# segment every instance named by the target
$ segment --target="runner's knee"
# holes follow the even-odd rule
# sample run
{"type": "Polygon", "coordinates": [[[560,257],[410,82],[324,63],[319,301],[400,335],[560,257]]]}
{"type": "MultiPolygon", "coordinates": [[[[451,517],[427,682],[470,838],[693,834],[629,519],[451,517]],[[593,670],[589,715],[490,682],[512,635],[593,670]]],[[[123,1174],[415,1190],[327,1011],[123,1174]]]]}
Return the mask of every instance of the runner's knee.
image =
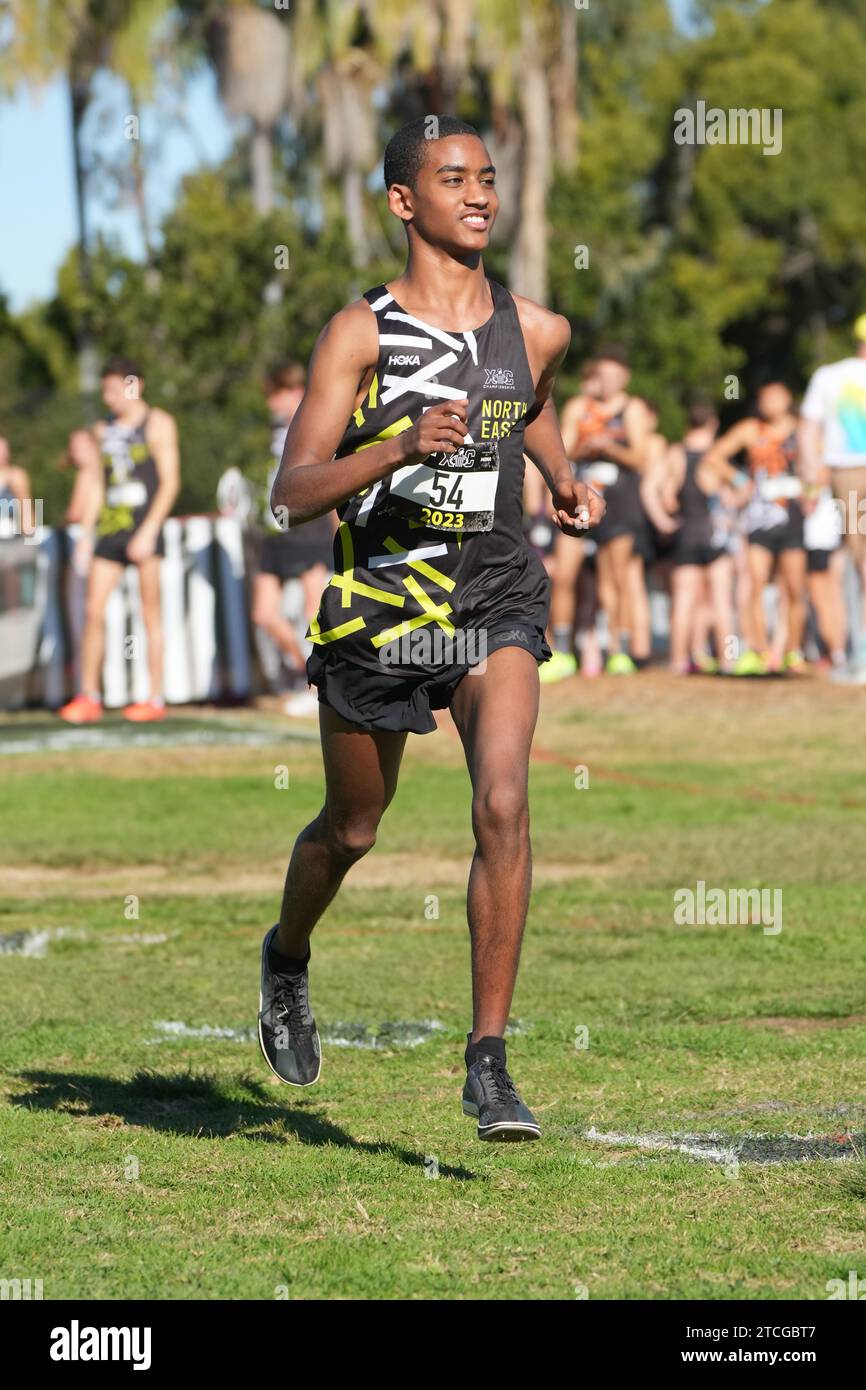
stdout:
{"type": "Polygon", "coordinates": [[[107,597],[103,598],[104,597],[88,597],[85,606],[85,621],[88,625],[101,623],[104,618],[107,605],[107,597]]]}
{"type": "Polygon", "coordinates": [[[330,851],[334,856],[342,860],[354,861],[366,855],[373,847],[376,841],[379,818],[369,813],[328,817],[324,823],[324,835],[330,851]]]}
{"type": "Polygon", "coordinates": [[[526,787],[517,782],[502,782],[478,792],[473,796],[472,813],[473,830],[477,840],[492,837],[513,837],[528,834],[529,822],[528,803],[526,787]]]}

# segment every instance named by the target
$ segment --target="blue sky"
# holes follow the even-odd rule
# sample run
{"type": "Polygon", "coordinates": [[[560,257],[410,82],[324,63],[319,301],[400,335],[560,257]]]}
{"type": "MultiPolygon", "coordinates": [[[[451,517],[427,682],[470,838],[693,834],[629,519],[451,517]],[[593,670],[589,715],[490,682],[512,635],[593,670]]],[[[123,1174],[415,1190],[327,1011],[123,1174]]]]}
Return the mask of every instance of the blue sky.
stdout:
{"type": "MultiPolygon", "coordinates": [[[[36,93],[23,90],[0,105],[0,287],[14,312],[52,293],[58,268],[74,244],[76,232],[73,171],[67,86],[58,80],[36,93]]],[[[157,225],[174,201],[179,179],[193,168],[222,159],[230,147],[232,132],[222,114],[212,75],[203,71],[188,83],[182,100],[186,122],[193,133],[147,109],[142,112],[141,139],[157,141],[159,150],[148,171],[148,199],[152,221],[157,225]]],[[[131,255],[140,255],[142,248],[137,219],[129,209],[109,210],[95,199],[88,204],[92,228],[119,236],[131,255]]],[[[103,82],[99,91],[99,108],[123,112],[122,88],[114,91],[110,82],[103,82]]]]}
{"type": "MultiPolygon", "coordinates": [[[[21,89],[10,99],[0,102],[0,286],[14,313],[53,293],[58,268],[75,242],[74,194],[67,87],[59,80],[37,92],[21,89]]],[[[221,111],[211,72],[202,69],[185,86],[182,103],[187,129],[152,111],[143,111],[141,140],[158,145],[156,156],[151,148],[148,163],[148,199],[152,222],[157,225],[173,203],[180,178],[203,163],[219,162],[229,150],[233,134],[221,111]]],[[[92,229],[118,235],[129,254],[140,256],[142,247],[135,215],[127,209],[110,210],[95,198],[89,204],[92,229]]],[[[98,106],[103,110],[124,111],[123,88],[107,79],[100,85],[98,106]]],[[[690,0],[671,0],[671,8],[681,24],[685,18],[690,0]]]]}

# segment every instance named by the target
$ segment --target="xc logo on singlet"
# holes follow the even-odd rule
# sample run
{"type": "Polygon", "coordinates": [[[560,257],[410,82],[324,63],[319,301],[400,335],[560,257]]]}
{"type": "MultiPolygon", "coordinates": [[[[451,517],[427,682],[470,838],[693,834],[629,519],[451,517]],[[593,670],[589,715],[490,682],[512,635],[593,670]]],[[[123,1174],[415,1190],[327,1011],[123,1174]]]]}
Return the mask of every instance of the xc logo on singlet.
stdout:
{"type": "Polygon", "coordinates": [[[485,368],[485,389],[514,389],[514,375],[512,370],[503,368],[495,368],[491,369],[485,368]]]}
{"type": "Polygon", "coordinates": [[[402,366],[407,365],[419,366],[421,361],[420,356],[416,354],[414,355],[399,354],[389,356],[388,363],[389,366],[398,365],[402,366]]]}

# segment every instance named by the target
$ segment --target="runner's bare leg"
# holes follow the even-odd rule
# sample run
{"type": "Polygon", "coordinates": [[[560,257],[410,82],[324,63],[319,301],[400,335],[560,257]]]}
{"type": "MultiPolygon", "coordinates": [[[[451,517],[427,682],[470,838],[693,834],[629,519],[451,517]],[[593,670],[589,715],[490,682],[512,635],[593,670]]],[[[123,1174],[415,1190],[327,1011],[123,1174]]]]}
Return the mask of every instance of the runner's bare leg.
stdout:
{"type": "Polygon", "coordinates": [[[330,707],[320,703],[320,729],[326,781],[326,801],[318,816],[297,837],[287,872],[278,931],[273,943],[281,954],[300,960],[306,956],[308,941],[315,925],[335,895],[350,867],[373,847],[379,822],[394,794],[407,734],[382,731],[366,732],[340,718],[330,707]]]}
{"type": "Polygon", "coordinates": [[[504,1036],[515,984],[531,886],[531,861],[528,801],[528,767],[530,747],[538,715],[539,680],[537,663],[528,650],[507,646],[489,656],[484,674],[468,675],[460,682],[450,708],[463,744],[473,789],[472,816],[476,847],[469,877],[467,911],[471,940],[473,1004],[473,1039],[504,1036]]]}

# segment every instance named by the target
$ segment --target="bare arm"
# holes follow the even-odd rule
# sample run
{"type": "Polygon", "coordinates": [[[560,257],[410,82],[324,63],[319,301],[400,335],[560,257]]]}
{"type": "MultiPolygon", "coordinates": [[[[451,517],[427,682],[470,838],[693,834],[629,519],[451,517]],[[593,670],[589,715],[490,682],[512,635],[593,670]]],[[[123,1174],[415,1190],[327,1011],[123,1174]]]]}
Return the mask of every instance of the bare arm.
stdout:
{"type": "Polygon", "coordinates": [[[679,527],[671,518],[677,512],[676,495],[682,482],[685,464],[685,456],[681,445],[675,444],[666,449],[650,450],[648,465],[640,484],[640,494],[646,511],[656,529],[669,535],[679,527]]]}
{"type": "Polygon", "coordinates": [[[157,469],[158,484],[146,515],[127,545],[127,557],[136,564],[151,558],[155,552],[160,528],[172,509],[180,488],[180,471],[177,429],[173,416],[161,410],[153,410],[148,418],[147,429],[147,441],[157,469]]]}
{"type": "Polygon", "coordinates": [[[93,432],[89,430],[81,430],[78,444],[85,456],[85,460],[78,477],[86,479],[83,502],[79,519],[82,527],[87,535],[93,532],[104,502],[105,485],[99,445],[93,432]]]}
{"type": "Polygon", "coordinates": [[[515,297],[531,369],[536,380],[535,397],[524,433],[524,449],[543,476],[551,492],[556,510],[553,519],[566,533],[573,534],[600,521],[605,509],[603,499],[585,484],[575,481],[565,449],[552,397],[556,374],[569,346],[571,333],[569,321],[520,297],[515,297]],[[573,524],[579,511],[586,514],[587,520],[576,529],[573,524]]]}
{"type": "Polygon", "coordinates": [[[355,408],[363,408],[362,392],[378,360],[378,335],[375,318],[365,301],[358,301],[333,316],[320,335],[311,359],[307,389],[287,433],[283,454],[271,494],[271,505],[276,517],[284,516],[290,528],[331,511],[360,490],[389,475],[397,467],[421,461],[434,451],[455,452],[466,434],[467,401],[455,400],[431,407],[413,426],[407,415],[405,426],[395,425],[391,437],[337,460],[334,456],[355,408]]]}
{"type": "Polygon", "coordinates": [[[64,516],[64,525],[70,525],[83,522],[92,483],[92,476],[89,469],[80,466],[76,468],[75,473],[72,492],[64,516]]]}
{"type": "Polygon", "coordinates": [[[820,421],[801,417],[798,427],[798,471],[801,478],[808,487],[827,484],[830,480],[830,471],[822,464],[823,428],[820,421]]]}
{"type": "Polygon", "coordinates": [[[646,404],[640,398],[634,397],[626,405],[623,417],[626,440],[625,445],[606,438],[604,446],[605,454],[613,462],[639,472],[643,470],[646,460],[647,445],[652,432],[652,417],[646,404]]]}
{"type": "Polygon", "coordinates": [[[552,493],[556,492],[557,482],[572,481],[572,473],[552,397],[556,375],[569,347],[571,334],[570,325],[564,317],[553,314],[526,300],[520,300],[521,319],[530,367],[536,380],[534,404],[530,409],[524,435],[524,450],[542,474],[552,493]]]}
{"type": "Polygon", "coordinates": [[[10,486],[14,496],[23,505],[31,499],[31,488],[29,476],[26,470],[18,465],[11,469],[10,486]]]}
{"type": "Polygon", "coordinates": [[[736,483],[738,471],[731,462],[734,457],[750,445],[755,437],[757,422],[751,417],[738,422],[717,439],[700,461],[700,468],[703,476],[709,480],[713,479],[717,482],[736,483]]]}
{"type": "Polygon", "coordinates": [[[576,458],[580,432],[580,424],[583,413],[583,398],[578,395],[572,397],[565,403],[561,415],[561,432],[566,453],[569,459],[576,458]]]}
{"type": "Polygon", "coordinates": [[[34,515],[32,503],[30,479],[26,469],[16,466],[11,468],[9,481],[10,489],[19,506],[20,527],[22,534],[32,535],[35,531],[34,515]]]}
{"type": "Polygon", "coordinates": [[[156,534],[170,513],[180,490],[180,466],[178,436],[176,422],[171,415],[161,410],[153,410],[148,420],[147,439],[157,468],[158,486],[140,530],[147,529],[156,534]]]}

